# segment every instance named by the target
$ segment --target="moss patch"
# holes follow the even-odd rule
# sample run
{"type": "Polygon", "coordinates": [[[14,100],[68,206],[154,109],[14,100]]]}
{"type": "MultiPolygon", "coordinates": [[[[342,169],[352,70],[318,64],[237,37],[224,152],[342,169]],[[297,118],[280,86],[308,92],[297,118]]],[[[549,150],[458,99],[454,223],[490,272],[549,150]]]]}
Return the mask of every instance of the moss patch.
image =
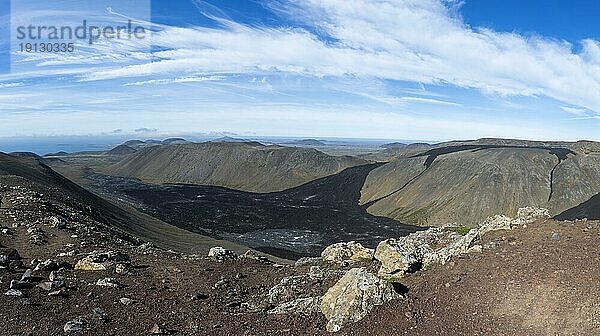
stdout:
{"type": "Polygon", "coordinates": [[[454,232],[464,236],[470,232],[471,228],[463,226],[459,226],[457,227],[450,227],[446,228],[447,231],[454,232]]]}

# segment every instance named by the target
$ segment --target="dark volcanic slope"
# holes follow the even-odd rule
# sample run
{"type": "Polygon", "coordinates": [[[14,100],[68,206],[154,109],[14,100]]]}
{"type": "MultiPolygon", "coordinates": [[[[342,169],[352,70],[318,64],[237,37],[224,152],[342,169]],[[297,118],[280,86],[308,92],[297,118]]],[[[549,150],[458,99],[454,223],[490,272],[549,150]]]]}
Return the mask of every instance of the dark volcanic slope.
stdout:
{"type": "Polygon", "coordinates": [[[592,196],[588,201],[584,202],[577,206],[567,210],[557,215],[554,219],[561,220],[571,220],[582,219],[586,218],[592,220],[600,220],[600,194],[592,196]]]}
{"type": "MultiPolygon", "coordinates": [[[[36,159],[14,157],[0,153],[0,184],[20,186],[24,185],[43,194],[45,199],[80,210],[93,219],[106,226],[106,229],[125,240],[134,241],[150,241],[161,247],[189,253],[204,253],[211,247],[217,245],[230,245],[230,248],[240,251],[246,251],[243,247],[223,241],[219,241],[183,230],[170,225],[132,209],[124,209],[97,196],[80,187],[36,159]]],[[[4,203],[0,192],[0,206],[4,203]]]]}
{"type": "Polygon", "coordinates": [[[369,213],[393,218],[405,223],[428,225],[437,225],[456,222],[468,225],[475,225],[496,214],[515,215],[518,208],[529,206],[548,208],[553,215],[558,214],[585,201],[600,191],[600,148],[598,144],[589,142],[567,143],[547,143],[494,139],[483,139],[478,141],[460,142],[436,145],[420,153],[398,151],[393,160],[371,172],[361,193],[361,203],[369,207],[369,213]]]}
{"type": "Polygon", "coordinates": [[[252,192],[267,192],[278,191],[294,187],[315,179],[337,173],[346,168],[366,163],[364,160],[347,156],[341,157],[331,156],[310,148],[271,146],[265,146],[258,143],[238,143],[211,142],[164,146],[156,146],[143,149],[103,171],[110,175],[136,178],[153,183],[187,183],[220,186],[252,192]]]}
{"type": "Polygon", "coordinates": [[[191,185],[153,185],[136,182],[128,179],[105,176],[95,176],[106,193],[125,194],[131,203],[148,213],[167,222],[192,231],[234,241],[278,256],[290,258],[319,254],[326,245],[342,241],[356,240],[371,247],[385,238],[403,236],[419,228],[404,225],[392,219],[370,215],[358,203],[361,188],[368,173],[380,164],[372,164],[349,168],[333,176],[325,177],[285,191],[270,193],[250,193],[219,187],[191,185]]]}

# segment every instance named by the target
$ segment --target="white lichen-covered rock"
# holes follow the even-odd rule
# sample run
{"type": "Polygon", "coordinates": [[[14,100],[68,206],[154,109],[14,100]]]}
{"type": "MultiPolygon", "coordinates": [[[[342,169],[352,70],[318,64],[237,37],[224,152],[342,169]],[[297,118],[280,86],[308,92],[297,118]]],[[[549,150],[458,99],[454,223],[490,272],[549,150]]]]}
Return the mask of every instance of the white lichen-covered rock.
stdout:
{"type": "Polygon", "coordinates": [[[451,258],[467,252],[471,246],[472,242],[479,237],[479,233],[478,229],[471,229],[467,234],[458,238],[451,243],[439,249],[430,252],[424,255],[422,261],[422,266],[427,266],[438,263],[444,264],[451,258]]]}
{"type": "Polygon", "coordinates": [[[520,225],[533,223],[537,220],[542,219],[546,219],[550,218],[549,210],[544,208],[527,207],[518,209],[517,216],[513,221],[513,225],[520,225]]]}
{"type": "Polygon", "coordinates": [[[335,285],[330,288],[322,298],[321,307],[321,311],[329,321],[327,325],[327,330],[331,332],[339,331],[345,324],[358,321],[365,317],[375,306],[381,305],[393,299],[401,297],[394,290],[392,285],[388,282],[379,278],[364,268],[353,268],[344,275],[335,285]]]}
{"type": "Polygon", "coordinates": [[[46,219],[46,220],[48,224],[49,225],[54,228],[61,229],[67,228],[66,227],[66,222],[64,219],[64,218],[57,216],[51,216],[46,219]]]}
{"type": "Polygon", "coordinates": [[[227,260],[231,260],[236,258],[237,256],[235,252],[231,251],[219,246],[217,246],[211,248],[208,253],[208,257],[210,257],[216,259],[220,261],[227,260]]]}
{"type": "Polygon", "coordinates": [[[312,266],[316,266],[320,265],[322,261],[321,257],[302,257],[295,262],[295,267],[312,266]]]}
{"type": "Polygon", "coordinates": [[[103,271],[108,269],[112,267],[117,263],[129,263],[130,261],[129,257],[125,254],[119,252],[113,251],[99,252],[101,251],[94,251],[87,256],[78,261],[75,266],[75,270],[96,271],[103,271]]]}
{"type": "Polygon", "coordinates": [[[322,260],[326,262],[335,263],[341,263],[348,260],[355,261],[369,261],[373,259],[374,250],[363,246],[359,243],[353,241],[338,243],[331,245],[325,248],[321,255],[322,260]]]}
{"type": "Polygon", "coordinates": [[[374,255],[375,259],[381,262],[381,267],[378,273],[380,277],[390,280],[396,280],[400,278],[406,273],[419,266],[428,266],[439,263],[444,264],[453,257],[473,251],[472,246],[474,241],[489,232],[499,230],[510,230],[517,226],[534,222],[539,219],[549,218],[549,213],[547,209],[528,207],[518,209],[517,218],[513,219],[503,215],[497,215],[489,218],[478,227],[472,229],[463,236],[447,229],[451,226],[446,226],[438,228],[431,228],[427,230],[414,233],[402,238],[383,241],[379,244],[374,255]]]}
{"type": "Polygon", "coordinates": [[[323,279],[325,276],[325,272],[318,266],[311,266],[307,274],[307,275],[310,279],[319,280],[323,279]]]}
{"type": "Polygon", "coordinates": [[[302,276],[289,276],[283,278],[280,282],[271,288],[268,293],[268,301],[273,304],[278,304],[286,302],[293,300],[297,298],[303,294],[303,288],[307,281],[306,277],[302,276]]]}
{"type": "Polygon", "coordinates": [[[390,239],[380,242],[373,257],[382,263],[378,275],[383,278],[392,281],[399,279],[406,273],[416,269],[420,266],[425,255],[432,252],[435,245],[447,234],[443,228],[430,228],[430,229],[413,233],[407,236],[396,239],[390,239]]]}
{"type": "Polygon", "coordinates": [[[418,263],[421,257],[416,249],[412,249],[406,248],[395,239],[389,239],[379,243],[374,255],[375,259],[381,262],[381,266],[378,273],[379,276],[388,280],[393,280],[399,278],[412,268],[412,267],[418,263]]]}
{"type": "Polygon", "coordinates": [[[305,315],[309,315],[320,312],[320,307],[322,299],[321,297],[310,297],[306,298],[302,298],[287,302],[281,304],[269,311],[269,313],[276,314],[288,314],[305,315]]]}
{"type": "Polygon", "coordinates": [[[477,229],[480,235],[484,234],[491,231],[502,230],[511,230],[513,226],[513,220],[507,216],[501,215],[495,215],[497,216],[490,217],[477,229]]]}

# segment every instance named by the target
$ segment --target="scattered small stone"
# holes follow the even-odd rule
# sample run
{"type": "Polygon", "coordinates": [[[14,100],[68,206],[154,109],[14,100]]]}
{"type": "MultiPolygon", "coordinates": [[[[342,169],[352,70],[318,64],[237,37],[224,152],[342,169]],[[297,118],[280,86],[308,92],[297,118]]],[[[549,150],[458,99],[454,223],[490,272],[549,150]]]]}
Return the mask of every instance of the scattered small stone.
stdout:
{"type": "Polygon", "coordinates": [[[113,278],[106,278],[102,279],[99,279],[96,283],[97,286],[102,286],[116,288],[121,288],[122,286],[123,285],[119,283],[117,279],[113,278]]]}
{"type": "Polygon", "coordinates": [[[34,299],[28,298],[22,298],[18,301],[24,306],[30,306],[35,304],[33,300],[34,299]]]}
{"type": "Polygon", "coordinates": [[[32,269],[27,269],[24,273],[21,278],[21,281],[31,281],[33,277],[32,276],[32,269]]]}
{"type": "Polygon", "coordinates": [[[63,281],[64,279],[65,278],[61,275],[60,275],[58,271],[52,271],[49,275],[49,280],[52,281],[63,281]]]}
{"type": "Polygon", "coordinates": [[[47,222],[51,227],[59,229],[65,229],[66,227],[66,221],[61,217],[56,216],[52,216],[47,219],[47,222]]]}
{"type": "Polygon", "coordinates": [[[78,317],[66,323],[63,328],[64,332],[65,332],[69,333],[82,331],[88,324],[88,322],[84,319],[82,317],[78,317]]]}
{"type": "Polygon", "coordinates": [[[63,289],[58,289],[60,290],[53,291],[49,293],[48,292],[48,296],[55,297],[65,297],[67,296],[67,292],[63,289]]]}
{"type": "Polygon", "coordinates": [[[127,298],[121,298],[119,301],[124,305],[130,305],[136,302],[137,301],[127,298]]]}
{"type": "Polygon", "coordinates": [[[93,317],[102,321],[108,321],[108,316],[105,310],[101,308],[97,307],[92,310],[92,313],[93,317]]]}
{"type": "Polygon", "coordinates": [[[20,290],[14,289],[9,289],[8,291],[4,293],[7,296],[17,296],[19,297],[23,295],[23,294],[20,290]]]}
{"type": "Polygon", "coordinates": [[[57,257],[73,257],[77,255],[77,250],[72,250],[68,252],[62,252],[57,255],[57,257]]]}
{"type": "Polygon", "coordinates": [[[199,300],[203,300],[208,299],[208,295],[201,293],[196,293],[192,295],[191,300],[195,300],[193,301],[199,300]]]}
{"type": "Polygon", "coordinates": [[[157,324],[155,324],[149,331],[148,333],[152,335],[169,335],[173,333],[169,330],[157,324]]]}
{"type": "Polygon", "coordinates": [[[131,269],[131,264],[119,263],[115,265],[115,273],[125,275],[132,274],[131,269]]]}
{"type": "Polygon", "coordinates": [[[303,257],[299,259],[298,259],[295,264],[296,267],[307,266],[316,266],[320,264],[321,264],[321,258],[319,257],[303,257]]]}
{"type": "Polygon", "coordinates": [[[318,280],[324,278],[324,273],[322,269],[318,266],[311,266],[309,271],[307,275],[308,275],[309,278],[318,280]]]}
{"type": "Polygon", "coordinates": [[[236,252],[231,251],[219,246],[210,249],[208,253],[208,257],[214,258],[218,261],[231,260],[236,258],[238,256],[234,253],[236,252]]]}

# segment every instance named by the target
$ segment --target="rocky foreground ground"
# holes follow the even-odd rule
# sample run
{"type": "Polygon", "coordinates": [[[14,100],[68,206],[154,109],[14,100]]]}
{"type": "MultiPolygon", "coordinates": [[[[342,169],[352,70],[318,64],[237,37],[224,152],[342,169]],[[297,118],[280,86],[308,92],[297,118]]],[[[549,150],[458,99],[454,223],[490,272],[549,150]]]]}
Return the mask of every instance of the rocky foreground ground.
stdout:
{"type": "Polygon", "coordinates": [[[86,213],[93,210],[52,199],[25,184],[14,183],[1,186],[0,231],[0,335],[314,335],[335,333],[344,335],[600,335],[600,224],[591,221],[559,222],[547,219],[547,213],[540,209],[523,209],[515,219],[497,215],[473,230],[455,226],[430,229],[405,237],[383,241],[373,250],[351,242],[329,246],[320,257],[302,259],[295,263],[277,263],[251,253],[239,256],[223,248],[212,248],[208,255],[185,255],[155,248],[151,243],[123,238],[111,231],[109,224],[91,219],[86,213]]]}

